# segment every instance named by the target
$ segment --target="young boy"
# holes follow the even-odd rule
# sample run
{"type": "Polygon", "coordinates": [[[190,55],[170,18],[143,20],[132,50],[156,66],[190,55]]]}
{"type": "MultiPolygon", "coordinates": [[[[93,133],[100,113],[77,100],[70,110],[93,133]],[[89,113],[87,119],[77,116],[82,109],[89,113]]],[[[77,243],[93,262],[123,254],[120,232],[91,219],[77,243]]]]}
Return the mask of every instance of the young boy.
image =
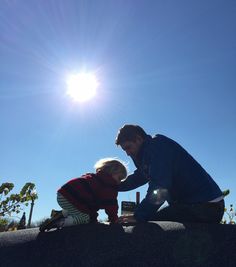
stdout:
{"type": "Polygon", "coordinates": [[[73,179],[69,181],[60,188],[57,193],[57,200],[62,210],[53,213],[51,218],[45,221],[40,227],[40,231],[50,230],[52,228],[59,228],[79,224],[85,224],[93,222],[97,222],[98,213],[96,212],[100,209],[104,209],[108,216],[109,222],[114,223],[118,222],[118,204],[117,200],[118,190],[118,186],[122,180],[126,178],[127,172],[125,165],[118,160],[113,158],[105,158],[98,161],[94,166],[97,173],[88,173],[78,178],[73,179]]]}

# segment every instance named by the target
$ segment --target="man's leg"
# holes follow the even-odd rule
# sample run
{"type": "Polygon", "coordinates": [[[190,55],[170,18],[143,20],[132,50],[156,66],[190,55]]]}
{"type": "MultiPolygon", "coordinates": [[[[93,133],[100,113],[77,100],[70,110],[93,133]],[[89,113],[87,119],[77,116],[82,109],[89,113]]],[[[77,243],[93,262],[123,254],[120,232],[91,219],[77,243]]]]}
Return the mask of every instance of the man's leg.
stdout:
{"type": "Polygon", "coordinates": [[[160,210],[151,217],[151,220],[164,221],[190,222],[211,223],[219,223],[221,220],[223,216],[224,210],[224,200],[221,201],[216,203],[206,203],[186,205],[187,204],[173,204],[164,208],[160,210]]]}
{"type": "Polygon", "coordinates": [[[196,221],[193,210],[193,207],[189,205],[173,204],[174,205],[170,205],[159,210],[150,218],[150,220],[157,221],[167,221],[186,222],[192,222],[196,221]]]}
{"type": "Polygon", "coordinates": [[[151,220],[151,218],[157,214],[157,209],[158,211],[159,206],[152,204],[145,198],[141,202],[137,207],[134,213],[134,218],[139,222],[143,222],[151,220]]]}

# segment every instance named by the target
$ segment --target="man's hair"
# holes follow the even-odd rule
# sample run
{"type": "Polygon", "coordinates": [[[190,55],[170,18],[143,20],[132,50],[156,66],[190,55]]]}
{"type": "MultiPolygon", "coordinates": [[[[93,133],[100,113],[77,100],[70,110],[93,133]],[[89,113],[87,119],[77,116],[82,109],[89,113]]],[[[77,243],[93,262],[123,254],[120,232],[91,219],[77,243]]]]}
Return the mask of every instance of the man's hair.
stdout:
{"type": "Polygon", "coordinates": [[[129,124],[125,124],[124,126],[119,129],[117,136],[115,141],[116,145],[119,145],[127,141],[135,141],[137,137],[137,135],[143,137],[141,138],[145,138],[147,135],[145,131],[140,126],[136,125],[129,124]]]}
{"type": "Polygon", "coordinates": [[[127,175],[127,171],[126,164],[115,158],[104,158],[102,159],[101,159],[95,163],[94,167],[96,171],[97,172],[102,171],[112,176],[114,174],[120,174],[120,180],[121,180],[125,179],[127,175]]]}

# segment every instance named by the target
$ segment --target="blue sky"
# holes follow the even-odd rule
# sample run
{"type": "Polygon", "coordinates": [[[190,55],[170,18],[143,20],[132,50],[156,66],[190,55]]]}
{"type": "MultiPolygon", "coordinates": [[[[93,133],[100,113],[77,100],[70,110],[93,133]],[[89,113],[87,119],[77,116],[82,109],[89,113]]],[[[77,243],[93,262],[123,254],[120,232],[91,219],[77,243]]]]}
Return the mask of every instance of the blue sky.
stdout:
{"type": "MultiPolygon", "coordinates": [[[[59,208],[56,202],[56,190],[69,179],[94,170],[93,165],[100,158],[111,156],[118,157],[129,164],[129,172],[134,170],[133,162],[114,143],[117,131],[125,123],[139,124],[150,134],[161,133],[173,138],[186,148],[212,176],[222,189],[231,188],[231,193],[226,199],[226,204],[236,203],[235,181],[236,177],[235,163],[236,159],[236,101],[236,2],[232,0],[179,0],[119,1],[99,0],[87,1],[71,0],[64,1],[40,0],[0,0],[0,121],[1,125],[0,138],[0,183],[8,181],[15,183],[15,191],[19,191],[27,181],[35,182],[39,197],[34,208],[33,222],[47,216],[52,208],[59,208]],[[95,73],[99,82],[97,96],[85,103],[74,102],[66,93],[66,75],[76,71],[86,71],[95,73]]],[[[123,200],[134,200],[136,190],[119,194],[119,202],[123,200]]],[[[138,189],[144,198],[146,186],[138,189]]]]}

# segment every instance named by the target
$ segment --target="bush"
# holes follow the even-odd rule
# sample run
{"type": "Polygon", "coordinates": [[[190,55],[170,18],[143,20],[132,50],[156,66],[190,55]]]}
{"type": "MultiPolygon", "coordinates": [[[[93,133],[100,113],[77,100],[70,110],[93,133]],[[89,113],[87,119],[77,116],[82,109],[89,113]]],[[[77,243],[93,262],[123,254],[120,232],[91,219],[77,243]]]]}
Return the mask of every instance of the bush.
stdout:
{"type": "Polygon", "coordinates": [[[18,214],[22,209],[22,205],[28,206],[29,202],[29,201],[33,201],[38,198],[37,194],[35,190],[35,185],[32,183],[26,183],[21,190],[19,194],[9,194],[12,190],[14,187],[14,183],[10,183],[6,182],[8,183],[3,183],[0,187],[0,218],[2,218],[6,216],[10,216],[14,213],[18,214]]]}
{"type": "Polygon", "coordinates": [[[222,222],[224,224],[236,224],[236,216],[235,207],[234,209],[233,204],[231,204],[229,209],[225,208],[225,211],[224,216],[222,222]]]}
{"type": "Polygon", "coordinates": [[[8,220],[4,218],[1,218],[0,216],[0,232],[6,231],[7,230],[8,220]]]}
{"type": "Polygon", "coordinates": [[[0,187],[0,231],[4,231],[9,229],[9,228],[13,229],[17,228],[18,223],[13,220],[11,221],[10,222],[9,218],[16,217],[15,215],[19,213],[23,210],[23,206],[27,206],[31,201],[31,205],[30,218],[31,220],[32,213],[32,209],[33,205],[32,204],[38,197],[38,196],[35,189],[35,185],[32,183],[26,183],[18,194],[10,194],[10,193],[14,187],[14,183],[5,182],[7,183],[3,183],[0,187]]]}

